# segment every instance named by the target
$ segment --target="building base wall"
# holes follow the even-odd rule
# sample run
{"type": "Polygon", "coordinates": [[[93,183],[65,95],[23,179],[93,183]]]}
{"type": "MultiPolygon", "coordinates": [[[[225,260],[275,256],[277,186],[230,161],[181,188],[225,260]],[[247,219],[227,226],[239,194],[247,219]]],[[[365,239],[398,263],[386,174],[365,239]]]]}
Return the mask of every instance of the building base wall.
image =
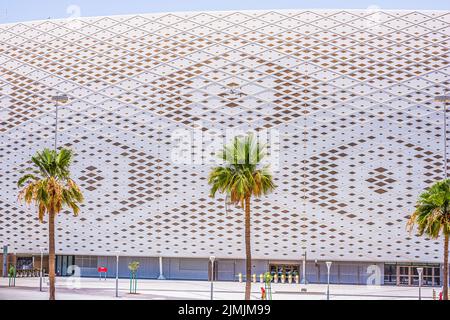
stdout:
{"type": "MultiPolygon", "coordinates": [[[[245,281],[245,259],[216,259],[213,272],[208,258],[146,257],[119,256],[118,273],[120,278],[130,278],[130,272],[127,265],[136,260],[140,264],[137,274],[137,278],[146,279],[193,280],[210,280],[213,273],[215,281],[245,281]]],[[[442,279],[442,265],[434,263],[381,262],[333,261],[330,270],[330,284],[378,285],[390,285],[417,286],[419,282],[418,267],[423,269],[422,286],[440,286],[442,279]]],[[[270,272],[276,282],[304,283],[306,277],[306,283],[327,283],[327,270],[326,261],[307,261],[305,271],[303,261],[297,260],[272,260],[254,259],[252,263],[252,281],[261,282],[261,277],[265,272],[270,272]]],[[[98,270],[99,267],[107,268],[107,272],[102,277],[116,278],[116,256],[91,256],[57,255],[55,269],[58,276],[100,277],[98,270]]],[[[39,255],[21,254],[8,254],[7,265],[16,265],[18,277],[35,275],[30,270],[39,270],[41,262],[39,255]]],[[[43,270],[46,275],[48,268],[48,256],[44,255],[43,264],[43,270]]]]}
{"type": "MultiPolygon", "coordinates": [[[[383,284],[383,273],[384,267],[383,263],[339,262],[333,262],[330,272],[330,283],[337,284],[383,284]]],[[[211,265],[209,259],[205,258],[162,258],[162,272],[165,279],[182,280],[209,280],[211,275],[211,265]]],[[[116,256],[75,256],[75,263],[79,268],[81,277],[98,277],[97,267],[104,267],[108,269],[106,277],[116,277],[116,256]]],[[[157,279],[160,275],[159,257],[119,257],[119,277],[126,278],[130,275],[128,268],[129,262],[138,261],[140,265],[137,276],[144,279],[157,279]]],[[[217,259],[215,262],[214,279],[220,281],[238,281],[240,273],[245,282],[245,259],[217,259]]],[[[252,260],[252,274],[256,274],[256,281],[260,282],[260,275],[270,271],[275,274],[275,269],[282,270],[283,266],[295,266],[296,270],[293,274],[292,282],[295,282],[294,275],[298,274],[299,282],[303,280],[303,266],[301,261],[286,261],[252,260]]],[[[307,262],[306,267],[306,277],[307,283],[327,283],[327,269],[324,261],[317,262],[307,262]]],[[[279,275],[278,283],[282,281],[279,275]]],[[[287,276],[284,282],[288,282],[287,276]]],[[[280,270],[279,274],[284,273],[280,270]]]]}

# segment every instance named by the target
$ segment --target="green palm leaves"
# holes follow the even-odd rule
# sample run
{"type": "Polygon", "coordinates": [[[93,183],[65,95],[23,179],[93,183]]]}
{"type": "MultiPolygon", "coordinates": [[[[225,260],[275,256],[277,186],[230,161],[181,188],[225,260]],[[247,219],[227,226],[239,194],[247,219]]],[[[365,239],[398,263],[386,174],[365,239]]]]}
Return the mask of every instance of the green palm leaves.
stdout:
{"type": "Polygon", "coordinates": [[[211,195],[213,198],[218,190],[221,193],[226,193],[233,204],[239,204],[243,207],[244,201],[247,197],[255,196],[258,197],[264,194],[270,193],[275,187],[272,176],[269,170],[268,166],[260,167],[260,163],[263,159],[265,155],[266,147],[260,144],[252,134],[242,137],[235,137],[232,143],[224,147],[219,156],[224,161],[224,165],[213,168],[209,176],[208,182],[211,186],[211,195]]]}
{"type": "Polygon", "coordinates": [[[29,204],[33,203],[37,205],[39,220],[42,222],[46,212],[59,213],[64,206],[70,208],[75,216],[79,214],[79,204],[83,202],[83,196],[79,188],[71,178],[69,169],[73,158],[72,150],[62,149],[58,152],[49,149],[45,149],[41,152],[37,152],[31,159],[35,167],[36,172],[26,174],[18,180],[18,187],[22,188],[19,194],[19,200],[29,204]]]}
{"type": "Polygon", "coordinates": [[[432,238],[438,238],[440,234],[450,234],[450,179],[446,179],[438,182],[433,185],[419,196],[415,212],[412,214],[408,222],[408,229],[411,231],[415,224],[417,226],[417,231],[419,235],[425,234],[432,238]]]}

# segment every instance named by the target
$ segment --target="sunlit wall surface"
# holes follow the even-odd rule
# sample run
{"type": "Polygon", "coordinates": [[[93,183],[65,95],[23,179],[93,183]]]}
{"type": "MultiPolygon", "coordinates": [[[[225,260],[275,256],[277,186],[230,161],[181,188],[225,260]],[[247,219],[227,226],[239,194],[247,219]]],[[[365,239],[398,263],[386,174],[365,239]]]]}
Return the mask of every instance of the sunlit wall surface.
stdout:
{"type": "Polygon", "coordinates": [[[252,246],[254,259],[298,259],[305,249],[310,259],[378,261],[441,261],[441,242],[418,237],[406,231],[405,224],[419,192],[444,176],[443,104],[433,102],[433,97],[444,93],[449,77],[448,57],[450,13],[443,11],[350,11],[334,10],[300,11],[281,11],[173,13],[41,21],[0,25],[0,239],[21,253],[37,253],[46,242],[47,226],[38,222],[36,210],[18,203],[16,182],[35,151],[53,146],[55,106],[50,97],[67,93],[70,101],[59,108],[59,142],[77,152],[72,175],[84,190],[86,201],[78,218],[65,213],[57,217],[57,250],[59,254],[109,255],[118,250],[132,256],[148,256],[244,258],[244,226],[242,209],[225,204],[224,197],[210,198],[207,177],[212,165],[212,156],[227,138],[227,130],[254,131],[263,134],[268,143],[277,189],[272,195],[252,202],[252,246]]]}

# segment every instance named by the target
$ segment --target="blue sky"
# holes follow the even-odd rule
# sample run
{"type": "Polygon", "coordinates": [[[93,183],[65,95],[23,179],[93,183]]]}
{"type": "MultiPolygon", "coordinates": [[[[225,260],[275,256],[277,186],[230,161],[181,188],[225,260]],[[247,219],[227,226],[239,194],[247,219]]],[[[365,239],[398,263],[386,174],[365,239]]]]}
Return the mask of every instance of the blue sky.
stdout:
{"type": "Polygon", "coordinates": [[[244,0],[223,0],[219,1],[211,0],[154,0],[150,1],[138,0],[0,0],[0,23],[54,18],[66,18],[79,11],[75,8],[79,8],[80,16],[91,16],[125,14],[178,11],[225,10],[266,9],[301,9],[324,8],[351,9],[364,9],[370,6],[377,6],[383,9],[429,9],[450,10],[450,0],[435,0],[431,1],[417,0],[402,1],[388,0],[350,0],[346,1],[330,0],[244,0]]]}

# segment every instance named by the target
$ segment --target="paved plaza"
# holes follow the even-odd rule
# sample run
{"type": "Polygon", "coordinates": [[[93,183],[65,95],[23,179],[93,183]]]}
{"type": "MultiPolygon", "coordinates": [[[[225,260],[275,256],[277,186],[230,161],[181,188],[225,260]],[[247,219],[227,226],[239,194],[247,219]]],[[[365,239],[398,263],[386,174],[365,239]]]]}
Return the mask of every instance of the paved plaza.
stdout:
{"type": "MultiPolygon", "coordinates": [[[[57,300],[91,300],[134,299],[166,300],[185,299],[210,300],[210,282],[204,281],[148,280],[138,280],[138,287],[137,294],[129,294],[129,279],[119,279],[119,298],[115,298],[115,279],[100,280],[95,278],[57,278],[57,300]]],[[[340,285],[330,285],[330,300],[413,300],[418,299],[419,287],[340,285]]],[[[48,300],[47,286],[44,282],[44,292],[39,292],[39,278],[16,278],[16,287],[8,287],[8,278],[0,278],[0,300],[10,299],[15,300],[48,300]]],[[[305,286],[297,284],[283,284],[279,283],[272,285],[273,300],[326,300],[326,292],[327,286],[323,284],[309,284],[305,286]]],[[[244,299],[244,283],[234,282],[221,282],[214,282],[214,298],[220,300],[226,299],[239,300],[244,299]]],[[[438,293],[440,288],[424,287],[422,291],[422,299],[432,300],[433,289],[438,293]]],[[[263,284],[257,283],[252,285],[252,300],[260,300],[261,296],[260,291],[263,284]]]]}

